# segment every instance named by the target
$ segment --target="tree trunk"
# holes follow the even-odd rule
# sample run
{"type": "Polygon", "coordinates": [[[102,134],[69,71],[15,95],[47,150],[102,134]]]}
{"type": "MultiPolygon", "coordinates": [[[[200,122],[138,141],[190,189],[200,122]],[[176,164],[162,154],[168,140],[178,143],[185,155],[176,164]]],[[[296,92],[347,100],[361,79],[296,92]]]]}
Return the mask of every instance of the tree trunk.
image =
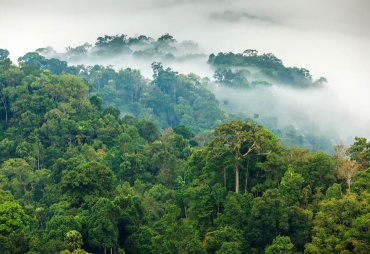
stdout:
{"type": "Polygon", "coordinates": [[[37,160],[38,168],[39,171],[40,167],[40,152],[38,148],[37,160]]]}
{"type": "Polygon", "coordinates": [[[239,193],[239,170],[238,163],[236,163],[235,166],[235,192],[238,193],[239,193]]]}
{"type": "Polygon", "coordinates": [[[348,192],[351,192],[351,177],[348,177],[347,180],[348,188],[348,192]]]}
{"type": "Polygon", "coordinates": [[[238,193],[239,193],[239,167],[238,162],[239,156],[238,152],[236,152],[235,157],[236,161],[235,166],[235,192],[238,193]]]}
{"type": "Polygon", "coordinates": [[[227,185],[226,176],[226,167],[225,166],[223,167],[224,171],[224,184],[225,192],[227,190],[227,186],[226,183],[227,185]]]}
{"type": "Polygon", "coordinates": [[[2,102],[3,102],[5,113],[5,118],[7,124],[8,121],[8,114],[7,110],[8,110],[6,98],[3,98],[2,102]]]}
{"type": "Polygon", "coordinates": [[[249,160],[247,160],[247,168],[245,178],[245,192],[247,192],[248,179],[249,173],[249,160]]]}

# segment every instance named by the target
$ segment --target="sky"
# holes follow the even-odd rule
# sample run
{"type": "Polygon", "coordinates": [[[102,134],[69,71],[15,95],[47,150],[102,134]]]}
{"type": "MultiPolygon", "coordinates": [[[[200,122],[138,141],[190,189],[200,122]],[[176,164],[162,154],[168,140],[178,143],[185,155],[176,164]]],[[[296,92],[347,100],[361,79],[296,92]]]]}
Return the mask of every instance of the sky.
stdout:
{"type": "Polygon", "coordinates": [[[355,128],[360,132],[370,130],[370,86],[368,76],[370,68],[370,1],[366,0],[312,0],[308,1],[292,0],[164,0],[79,0],[54,1],[50,0],[0,0],[0,47],[10,50],[10,56],[13,61],[27,52],[49,45],[61,52],[67,46],[76,46],[87,42],[94,43],[97,37],[106,34],[125,34],[132,36],[143,34],[156,38],[166,33],[170,33],[178,40],[192,40],[198,42],[205,53],[230,52],[242,52],[246,49],[256,49],[261,53],[274,53],[287,66],[303,67],[310,70],[314,78],[327,77],[331,92],[325,95],[331,98],[311,95],[307,98],[307,108],[310,104],[317,109],[314,114],[324,113],[325,117],[332,117],[337,119],[333,124],[343,125],[347,128],[355,128]],[[340,109],[344,109],[354,117],[350,120],[340,115],[340,109]],[[353,121],[351,126],[347,121],[353,121]]]}

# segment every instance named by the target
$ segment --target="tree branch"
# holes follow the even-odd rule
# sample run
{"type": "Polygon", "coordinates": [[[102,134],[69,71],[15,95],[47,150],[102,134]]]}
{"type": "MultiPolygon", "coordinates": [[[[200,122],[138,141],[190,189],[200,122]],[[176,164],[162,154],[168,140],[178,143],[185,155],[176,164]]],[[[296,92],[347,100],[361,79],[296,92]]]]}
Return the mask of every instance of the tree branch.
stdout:
{"type": "Polygon", "coordinates": [[[256,141],[253,141],[255,142],[251,145],[246,153],[242,155],[242,157],[246,157],[255,147],[256,141]]]}

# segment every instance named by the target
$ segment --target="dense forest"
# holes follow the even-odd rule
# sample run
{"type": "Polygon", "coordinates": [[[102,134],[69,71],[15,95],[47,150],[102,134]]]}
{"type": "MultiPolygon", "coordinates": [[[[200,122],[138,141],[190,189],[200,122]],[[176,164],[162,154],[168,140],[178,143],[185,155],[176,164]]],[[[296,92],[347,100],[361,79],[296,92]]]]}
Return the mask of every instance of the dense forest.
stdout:
{"type": "Polygon", "coordinates": [[[290,128],[280,129],[272,125],[264,127],[257,114],[251,117],[226,111],[228,102],[219,102],[211,91],[216,84],[241,89],[253,89],[257,86],[271,86],[281,83],[300,89],[314,89],[325,84],[325,77],[314,81],[307,69],[285,67],[280,60],[271,54],[258,55],[256,51],[248,50],[241,54],[210,54],[208,62],[215,67],[214,81],[193,74],[183,75],[153,60],[153,79],[147,79],[137,70],[129,68],[117,70],[109,66],[68,65],[66,60],[86,55],[90,58],[121,54],[130,54],[136,57],[159,57],[176,59],[179,47],[197,48],[193,42],[177,44],[173,37],[167,34],[155,40],[147,37],[106,36],[98,38],[93,48],[90,44],[68,49],[64,56],[48,48],[42,48],[20,57],[18,66],[11,62],[8,51],[0,48],[0,252],[5,254],[18,253],[39,254],[46,253],[138,253],[213,253],[217,254],[258,253],[370,253],[370,141],[358,136],[349,147],[316,133],[300,134],[290,128]],[[323,144],[317,149],[316,143],[323,144]]]}
{"type": "MultiPolygon", "coordinates": [[[[209,131],[222,123],[237,119],[257,121],[272,132],[287,146],[298,146],[312,151],[321,150],[330,153],[334,153],[333,146],[340,143],[340,137],[332,130],[323,132],[320,126],[302,112],[294,116],[294,121],[283,122],[280,115],[273,115],[270,111],[278,105],[273,105],[259,113],[263,107],[260,103],[250,107],[246,114],[243,106],[240,113],[240,106],[231,98],[227,97],[227,91],[217,98],[215,88],[222,87],[232,89],[238,92],[249,91],[256,93],[260,97],[265,96],[262,102],[279,100],[270,95],[269,87],[284,87],[305,90],[319,89],[325,86],[326,81],[323,77],[314,81],[311,74],[307,69],[295,67],[285,67],[280,59],[270,53],[259,56],[257,50],[246,50],[243,54],[223,53],[209,55],[208,63],[213,71],[213,78],[201,77],[193,73],[184,75],[169,67],[165,68],[163,62],[170,66],[176,63],[180,63],[191,65],[196,52],[201,52],[196,43],[191,41],[178,42],[173,36],[166,34],[155,40],[147,36],[131,37],[120,35],[98,37],[94,46],[88,43],[76,47],[78,54],[70,47],[66,47],[66,53],[59,53],[50,47],[40,48],[17,59],[21,64],[38,66],[42,69],[50,70],[54,75],[71,74],[79,76],[89,88],[88,92],[89,96],[97,95],[102,98],[104,107],[112,106],[118,108],[122,113],[149,120],[157,125],[162,131],[169,127],[173,128],[179,125],[184,125],[190,129],[196,134],[202,133],[209,136],[209,131]],[[124,62],[132,58],[136,61],[142,61],[143,57],[138,57],[135,53],[139,48],[157,52],[146,56],[144,64],[151,66],[153,76],[149,79],[143,76],[140,71],[132,68],[116,68],[112,65],[105,66],[101,64],[85,65],[80,63],[89,62],[115,62],[119,59],[124,62]],[[250,59],[244,65],[234,59],[250,59]],[[174,58],[163,57],[169,52],[173,52],[174,58]],[[74,61],[77,65],[69,65],[67,61],[74,61]],[[280,79],[273,77],[278,75],[280,79]]],[[[207,58],[200,57],[200,62],[207,66],[207,58]]]]}

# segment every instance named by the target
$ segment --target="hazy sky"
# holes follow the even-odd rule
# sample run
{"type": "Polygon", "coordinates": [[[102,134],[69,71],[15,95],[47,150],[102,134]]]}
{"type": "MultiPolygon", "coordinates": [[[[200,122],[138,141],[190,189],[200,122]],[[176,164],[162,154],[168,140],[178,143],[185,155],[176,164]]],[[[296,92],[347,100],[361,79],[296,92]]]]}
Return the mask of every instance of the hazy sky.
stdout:
{"type": "MultiPolygon", "coordinates": [[[[329,85],[339,98],[329,105],[320,104],[324,111],[326,107],[344,107],[360,117],[358,124],[360,128],[368,122],[370,127],[370,84],[368,77],[370,66],[370,0],[312,0],[308,1],[290,0],[138,0],[82,0],[78,1],[74,0],[55,1],[51,0],[0,0],[0,48],[7,48],[10,52],[13,60],[27,52],[43,46],[51,46],[62,52],[65,46],[76,46],[87,42],[94,43],[97,37],[106,34],[126,34],[133,36],[144,34],[156,38],[165,33],[169,33],[179,40],[193,40],[199,43],[206,53],[228,52],[229,51],[240,52],[250,48],[256,49],[261,53],[272,52],[288,66],[304,67],[310,70],[315,79],[324,75],[329,81],[329,85]]],[[[315,98],[311,98],[312,104],[316,104],[315,98]]]]}

